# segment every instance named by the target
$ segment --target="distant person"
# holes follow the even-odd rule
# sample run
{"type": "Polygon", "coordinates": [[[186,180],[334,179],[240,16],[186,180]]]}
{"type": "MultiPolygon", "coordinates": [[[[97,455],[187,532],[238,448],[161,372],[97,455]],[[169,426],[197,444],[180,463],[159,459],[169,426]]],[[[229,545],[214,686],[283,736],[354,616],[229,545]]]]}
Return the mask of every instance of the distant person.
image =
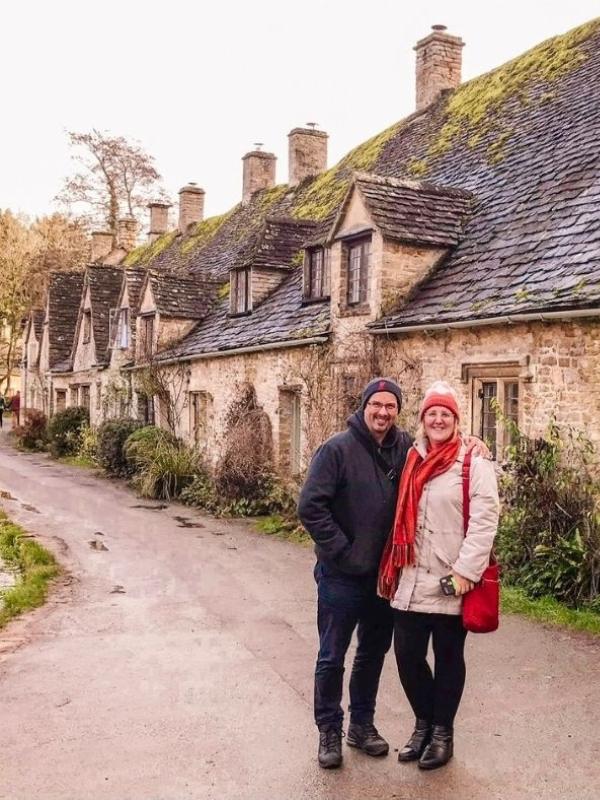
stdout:
{"type": "Polygon", "coordinates": [[[13,414],[13,425],[16,426],[20,425],[20,393],[21,392],[17,391],[11,400],[10,405],[10,409],[13,414]]]}
{"type": "Polygon", "coordinates": [[[1,393],[0,395],[0,429],[3,428],[3,415],[6,408],[6,403],[3,395],[1,393]]]}
{"type": "Polygon", "coordinates": [[[419,768],[429,770],[444,766],[453,755],[453,726],[465,683],[464,645],[467,633],[462,622],[462,596],[473,589],[487,567],[498,524],[499,502],[495,471],[491,461],[474,454],[470,465],[468,529],[464,529],[462,468],[468,445],[459,430],[459,413],[456,393],[446,382],[435,382],[426,393],[420,409],[421,427],[407,457],[401,480],[394,524],[382,560],[379,579],[379,593],[390,600],[394,613],[394,646],[400,680],[416,718],[414,732],[398,756],[400,762],[418,761],[419,768]],[[434,656],[433,673],[426,659],[430,638],[434,656]],[[442,589],[443,583],[451,593],[446,595],[442,589]]]}

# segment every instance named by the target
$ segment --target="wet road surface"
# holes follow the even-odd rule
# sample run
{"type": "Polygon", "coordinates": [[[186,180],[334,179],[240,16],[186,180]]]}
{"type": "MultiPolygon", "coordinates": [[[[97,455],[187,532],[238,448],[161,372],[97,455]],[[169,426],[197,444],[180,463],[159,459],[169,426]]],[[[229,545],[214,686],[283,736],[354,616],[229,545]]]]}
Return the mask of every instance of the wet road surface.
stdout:
{"type": "Polygon", "coordinates": [[[600,794],[600,641],[538,626],[518,618],[505,618],[498,634],[468,637],[467,686],[456,727],[455,757],[448,767],[430,774],[397,762],[394,750],[405,743],[413,721],[398,684],[392,656],[386,661],[376,722],[393,747],[389,757],[376,760],[345,746],[342,770],[323,772],[316,764],[316,735],[311,716],[312,674],[316,649],[313,559],[311,550],[253,533],[245,524],[212,520],[184,507],[141,500],[123,486],[83,470],[57,464],[43,455],[21,455],[0,441],[0,488],[13,497],[0,500],[8,513],[56,553],[67,571],[47,605],[0,631],[0,799],[7,800],[313,800],[391,798],[418,800],[562,800],[596,800],[600,794]]]}

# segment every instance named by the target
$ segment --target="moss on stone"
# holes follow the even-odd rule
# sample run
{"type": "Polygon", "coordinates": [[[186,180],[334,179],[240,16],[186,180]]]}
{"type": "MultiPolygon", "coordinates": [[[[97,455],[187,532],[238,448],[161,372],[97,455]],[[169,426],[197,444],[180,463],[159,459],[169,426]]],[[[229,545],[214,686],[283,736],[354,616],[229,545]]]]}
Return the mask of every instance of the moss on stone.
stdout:
{"type": "Polygon", "coordinates": [[[230,280],[228,280],[221,285],[217,292],[217,296],[220,301],[226,298],[230,295],[230,280]]]}
{"type": "Polygon", "coordinates": [[[407,170],[409,174],[415,177],[419,177],[423,175],[427,170],[428,165],[426,159],[419,159],[413,158],[408,162],[407,166],[407,170]]]}
{"type": "MultiPolygon", "coordinates": [[[[462,133],[467,133],[470,146],[475,146],[485,134],[492,131],[506,102],[516,97],[524,105],[535,100],[529,89],[536,83],[542,82],[551,83],[579,66],[587,57],[580,45],[600,28],[600,20],[595,20],[563,35],[552,38],[499,68],[464,84],[456,89],[451,96],[446,107],[446,121],[427,153],[431,157],[441,155],[449,149],[457,136],[462,133]]],[[[548,90],[537,98],[536,102],[549,102],[552,94],[548,90]]],[[[506,130],[500,134],[505,137],[506,130]]]]}
{"type": "Polygon", "coordinates": [[[138,266],[142,266],[147,264],[155,259],[173,243],[178,234],[177,230],[164,234],[157,238],[154,242],[139,246],[130,252],[124,259],[123,264],[125,267],[138,266]]]}
{"type": "Polygon", "coordinates": [[[235,208],[224,214],[208,218],[196,224],[181,244],[181,252],[183,256],[198,248],[207,244],[214,236],[224,223],[231,215],[235,210],[235,208]]]}
{"type": "Polygon", "coordinates": [[[364,171],[370,171],[375,165],[385,145],[398,131],[402,123],[397,123],[368,140],[351,151],[335,166],[321,174],[299,189],[291,212],[294,217],[300,219],[324,220],[340,205],[348,189],[353,172],[364,171]]]}

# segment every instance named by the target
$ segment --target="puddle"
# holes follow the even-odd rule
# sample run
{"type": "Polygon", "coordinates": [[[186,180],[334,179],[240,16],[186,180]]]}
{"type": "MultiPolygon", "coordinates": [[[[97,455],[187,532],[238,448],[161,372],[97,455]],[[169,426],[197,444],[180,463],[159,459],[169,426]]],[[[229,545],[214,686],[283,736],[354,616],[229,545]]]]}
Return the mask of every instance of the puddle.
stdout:
{"type": "Polygon", "coordinates": [[[160,510],[168,508],[167,504],[152,505],[142,504],[137,504],[129,507],[133,508],[137,508],[151,510],[160,510]]]}
{"type": "Polygon", "coordinates": [[[22,508],[27,511],[39,514],[41,513],[38,509],[33,506],[28,504],[22,503],[22,508]]]}
{"type": "Polygon", "coordinates": [[[99,551],[108,551],[108,549],[105,544],[101,541],[97,540],[90,540],[89,542],[89,546],[93,549],[99,551]]]}
{"type": "Polygon", "coordinates": [[[4,490],[0,490],[0,498],[8,500],[14,500],[17,499],[13,497],[9,491],[4,490]]]}
{"type": "Polygon", "coordinates": [[[187,517],[181,516],[175,516],[174,519],[179,523],[178,527],[187,528],[205,528],[204,524],[187,517]]]}
{"type": "Polygon", "coordinates": [[[118,593],[126,593],[126,591],[123,586],[119,585],[115,585],[111,590],[110,592],[111,594],[118,593]]]}

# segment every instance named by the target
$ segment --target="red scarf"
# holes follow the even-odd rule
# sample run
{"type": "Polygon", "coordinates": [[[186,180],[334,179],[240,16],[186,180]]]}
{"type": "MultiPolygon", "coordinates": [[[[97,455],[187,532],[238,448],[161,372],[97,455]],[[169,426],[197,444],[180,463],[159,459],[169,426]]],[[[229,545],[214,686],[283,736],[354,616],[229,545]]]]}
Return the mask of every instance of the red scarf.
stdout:
{"type": "Polygon", "coordinates": [[[415,562],[415,541],[418,507],[424,486],[431,479],[447,471],[456,460],[461,444],[460,438],[456,436],[440,447],[429,449],[424,459],[413,445],[409,453],[402,474],[397,503],[394,524],[383,553],[379,569],[378,592],[381,597],[392,600],[396,593],[402,568],[415,562]]]}

